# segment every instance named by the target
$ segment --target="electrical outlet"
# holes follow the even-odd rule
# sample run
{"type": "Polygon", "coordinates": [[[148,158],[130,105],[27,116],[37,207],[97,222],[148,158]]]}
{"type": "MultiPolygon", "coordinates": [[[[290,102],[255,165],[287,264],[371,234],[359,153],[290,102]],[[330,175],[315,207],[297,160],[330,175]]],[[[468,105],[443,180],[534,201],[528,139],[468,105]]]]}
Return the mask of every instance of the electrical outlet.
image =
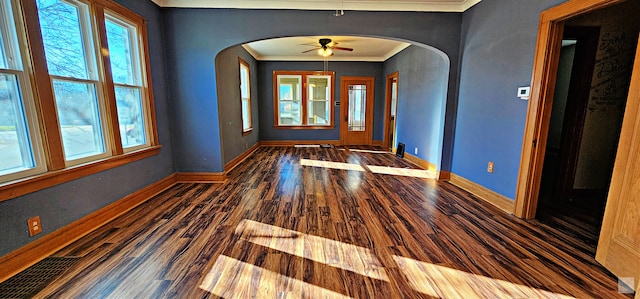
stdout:
{"type": "Polygon", "coordinates": [[[41,223],[40,218],[39,216],[35,216],[37,217],[30,218],[27,220],[30,236],[34,236],[42,232],[42,227],[41,223]]]}
{"type": "Polygon", "coordinates": [[[487,172],[489,173],[493,173],[494,171],[494,162],[488,162],[487,172]]]}
{"type": "Polygon", "coordinates": [[[415,155],[419,154],[418,153],[418,149],[416,146],[414,150],[415,155]]]}
{"type": "Polygon", "coordinates": [[[249,142],[245,142],[245,149],[248,149],[249,148],[248,143],[249,142]]]}

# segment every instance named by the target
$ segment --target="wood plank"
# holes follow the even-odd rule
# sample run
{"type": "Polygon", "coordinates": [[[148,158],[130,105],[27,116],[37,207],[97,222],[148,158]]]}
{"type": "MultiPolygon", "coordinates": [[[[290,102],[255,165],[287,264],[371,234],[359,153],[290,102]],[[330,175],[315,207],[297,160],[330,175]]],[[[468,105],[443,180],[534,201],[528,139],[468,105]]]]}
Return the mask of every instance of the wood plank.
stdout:
{"type": "Polygon", "coordinates": [[[373,164],[402,168],[415,166],[393,155],[319,148],[261,147],[228,174],[228,179],[221,184],[179,183],[56,253],[61,256],[74,255],[82,257],[76,266],[40,292],[37,297],[138,297],[205,298],[228,297],[241,298],[264,297],[383,298],[423,298],[438,297],[485,298],[497,294],[508,297],[557,298],[582,297],[631,298],[617,292],[617,279],[598,264],[593,257],[572,248],[577,240],[570,241],[558,231],[548,235],[549,227],[535,220],[523,220],[508,214],[452,184],[419,178],[301,165],[301,158],[362,165],[373,164]]]}
{"type": "Polygon", "coordinates": [[[0,262],[3,266],[0,270],[0,281],[3,281],[32,265],[45,258],[56,251],[99,228],[113,219],[123,214],[146,201],[153,196],[172,186],[175,182],[175,176],[171,175],[163,179],[129,195],[103,208],[41,238],[34,241],[23,247],[0,258],[0,262]]]}

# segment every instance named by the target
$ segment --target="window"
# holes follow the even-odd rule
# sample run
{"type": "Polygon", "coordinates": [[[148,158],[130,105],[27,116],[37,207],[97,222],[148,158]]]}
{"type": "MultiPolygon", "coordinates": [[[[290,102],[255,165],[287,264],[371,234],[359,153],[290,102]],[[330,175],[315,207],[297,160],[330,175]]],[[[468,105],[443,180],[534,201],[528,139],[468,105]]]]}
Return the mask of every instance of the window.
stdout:
{"type": "Polygon", "coordinates": [[[157,153],[159,149],[156,132],[149,69],[144,19],[112,1],[96,0],[0,0],[0,201],[15,197],[144,158],[157,153]]]}
{"type": "Polygon", "coordinates": [[[120,134],[122,145],[125,150],[134,149],[141,146],[148,146],[149,140],[147,126],[148,113],[146,99],[141,72],[142,66],[139,52],[141,52],[138,35],[139,30],[137,26],[113,14],[105,14],[105,24],[109,48],[111,71],[114,85],[120,134]]]}
{"type": "Polygon", "coordinates": [[[0,183],[45,171],[44,163],[39,140],[38,124],[33,105],[28,74],[25,73],[23,65],[27,62],[21,54],[18,45],[18,36],[25,36],[22,34],[18,34],[14,16],[16,12],[9,1],[0,1],[0,8],[0,183]]]}
{"type": "Polygon", "coordinates": [[[249,66],[245,61],[239,58],[240,72],[240,89],[241,107],[242,127],[242,131],[244,135],[252,131],[252,123],[251,100],[250,75],[250,71],[249,66]]]}
{"type": "Polygon", "coordinates": [[[274,74],[274,101],[275,127],[296,129],[297,128],[329,129],[333,128],[333,99],[334,91],[333,84],[335,75],[334,72],[294,72],[276,71],[274,74]]]}
{"type": "Polygon", "coordinates": [[[100,90],[95,51],[95,42],[93,38],[89,10],[89,6],[83,3],[69,0],[37,0],[38,12],[47,65],[52,82],[55,100],[65,156],[66,160],[75,164],[106,156],[109,149],[104,137],[105,113],[100,90]]]}

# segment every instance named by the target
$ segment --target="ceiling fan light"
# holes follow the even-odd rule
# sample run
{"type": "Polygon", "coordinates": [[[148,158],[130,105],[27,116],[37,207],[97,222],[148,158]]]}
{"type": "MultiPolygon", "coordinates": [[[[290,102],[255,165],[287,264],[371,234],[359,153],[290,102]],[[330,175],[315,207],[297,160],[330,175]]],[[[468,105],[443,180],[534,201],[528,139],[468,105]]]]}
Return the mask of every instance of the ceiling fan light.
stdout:
{"type": "Polygon", "coordinates": [[[325,50],[323,56],[326,57],[331,56],[333,53],[331,49],[329,48],[325,50]]]}
{"type": "Polygon", "coordinates": [[[325,49],[321,48],[317,50],[318,55],[324,56],[324,50],[325,49]]]}

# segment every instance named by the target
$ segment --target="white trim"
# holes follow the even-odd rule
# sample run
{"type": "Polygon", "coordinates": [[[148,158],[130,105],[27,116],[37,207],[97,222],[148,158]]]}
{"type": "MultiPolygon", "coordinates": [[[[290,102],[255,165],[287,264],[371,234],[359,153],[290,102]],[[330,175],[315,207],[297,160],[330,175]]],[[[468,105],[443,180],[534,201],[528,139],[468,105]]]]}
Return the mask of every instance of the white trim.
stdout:
{"type": "Polygon", "coordinates": [[[334,10],[339,9],[349,11],[409,11],[432,12],[463,12],[471,7],[482,0],[469,0],[449,1],[445,3],[441,1],[413,1],[409,0],[393,1],[349,0],[339,1],[335,0],[325,1],[295,0],[280,0],[274,1],[252,0],[150,0],[161,7],[200,8],[225,8],[248,9],[287,9],[310,10],[334,10]]]}

